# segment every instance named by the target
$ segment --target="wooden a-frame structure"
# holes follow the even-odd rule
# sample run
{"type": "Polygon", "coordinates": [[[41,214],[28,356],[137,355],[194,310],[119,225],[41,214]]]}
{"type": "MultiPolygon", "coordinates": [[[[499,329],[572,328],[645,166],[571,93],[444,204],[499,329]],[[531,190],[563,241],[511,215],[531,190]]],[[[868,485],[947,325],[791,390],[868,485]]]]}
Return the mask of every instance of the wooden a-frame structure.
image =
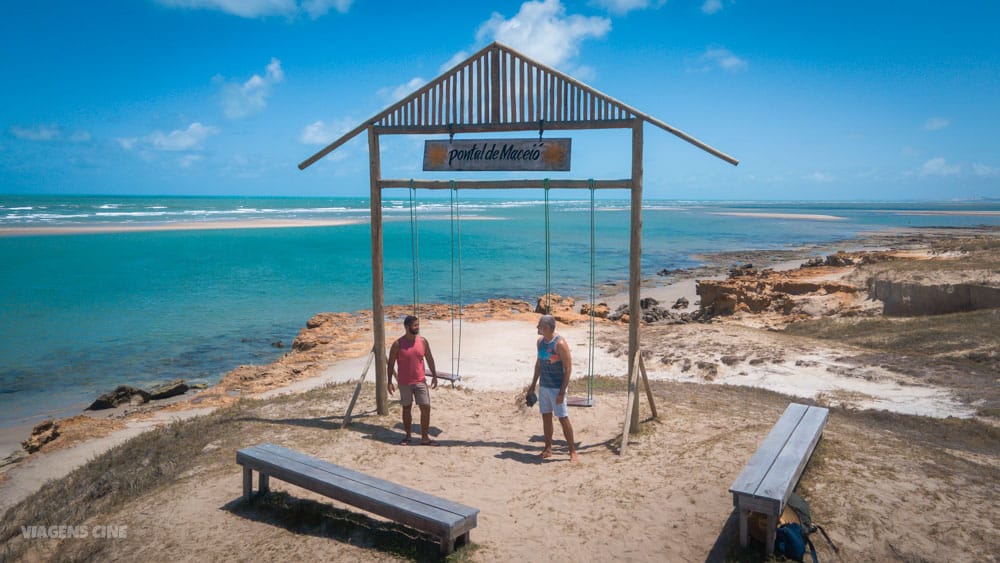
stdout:
{"type": "Polygon", "coordinates": [[[379,137],[383,135],[420,135],[511,132],[518,131],[624,129],[630,130],[632,140],[631,177],[626,179],[601,179],[596,182],[597,189],[628,189],[630,193],[631,227],[629,273],[629,345],[628,400],[621,451],[627,447],[626,433],[638,429],[638,373],[645,375],[639,347],[641,263],[643,160],[643,124],[650,123],[727,162],[737,166],[737,160],[678,129],[594,89],[567,75],[532,59],[496,41],[469,57],[406,97],[365,121],[298,165],[303,170],[364,131],[369,135],[372,280],[373,355],[376,372],[376,401],[378,414],[387,414],[387,370],[385,349],[382,193],[383,188],[468,189],[567,188],[588,190],[592,184],[587,180],[419,180],[381,178],[379,137]]]}

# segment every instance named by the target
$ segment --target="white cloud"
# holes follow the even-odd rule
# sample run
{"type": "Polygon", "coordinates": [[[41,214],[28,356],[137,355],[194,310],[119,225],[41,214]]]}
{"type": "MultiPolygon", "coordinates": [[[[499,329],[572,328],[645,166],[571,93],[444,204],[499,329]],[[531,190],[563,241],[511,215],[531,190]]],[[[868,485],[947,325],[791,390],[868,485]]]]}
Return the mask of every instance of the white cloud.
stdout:
{"type": "Polygon", "coordinates": [[[489,20],[482,24],[477,32],[477,41],[484,42],[495,40],[505,44],[544,64],[557,67],[569,61],[578,54],[582,41],[588,38],[599,38],[605,36],[611,29],[610,19],[594,16],[566,15],[565,10],[559,0],[525,1],[515,16],[509,19],[498,13],[494,12],[489,20]]]}
{"type": "MultiPolygon", "coordinates": [[[[212,126],[206,126],[196,122],[190,125],[186,130],[176,130],[166,133],[155,131],[142,140],[155,149],[165,151],[175,151],[198,150],[205,139],[212,135],[219,133],[219,128],[212,126]]],[[[120,138],[119,142],[125,149],[135,145],[135,139],[131,140],[131,146],[127,146],[120,138]]]]}
{"type": "Polygon", "coordinates": [[[284,81],[284,75],[280,60],[272,58],[266,69],[263,77],[255,74],[242,84],[234,83],[228,83],[223,86],[222,99],[223,110],[226,116],[232,119],[238,119],[261,111],[267,106],[267,99],[270,94],[272,86],[284,81]]]}
{"type": "Polygon", "coordinates": [[[300,4],[297,0],[156,0],[162,5],[173,8],[214,10],[246,18],[254,18],[274,16],[294,17],[304,12],[314,20],[328,13],[331,8],[341,13],[347,13],[354,0],[302,0],[300,4]]]}
{"type": "Polygon", "coordinates": [[[830,183],[834,181],[834,177],[829,174],[822,172],[817,171],[804,177],[805,180],[818,183],[830,183]]]}
{"type": "Polygon", "coordinates": [[[51,141],[59,139],[62,134],[61,129],[55,125],[40,125],[32,128],[27,128],[16,126],[11,126],[11,131],[14,136],[20,139],[34,141],[51,141]]]}
{"type": "Polygon", "coordinates": [[[115,140],[123,149],[131,151],[135,147],[139,140],[138,138],[134,137],[127,138],[116,138],[115,140]]]}
{"type": "Polygon", "coordinates": [[[78,130],[66,136],[58,125],[40,125],[38,126],[29,128],[17,126],[11,126],[11,133],[17,138],[25,140],[46,142],[66,139],[71,142],[76,143],[82,143],[91,141],[91,135],[88,131],[82,130],[78,130]]]}
{"type": "Polygon", "coordinates": [[[356,123],[347,119],[343,119],[333,123],[329,123],[319,120],[305,127],[300,136],[300,142],[303,144],[318,145],[327,145],[349,131],[356,123]]]}
{"type": "Polygon", "coordinates": [[[723,7],[721,0],[706,0],[702,5],[701,10],[704,14],[711,15],[722,11],[723,7]]]}
{"type": "Polygon", "coordinates": [[[379,89],[378,92],[379,97],[386,101],[386,103],[394,103],[412,93],[420,87],[424,85],[427,81],[421,77],[414,77],[407,82],[398,86],[379,89]]]}
{"type": "Polygon", "coordinates": [[[657,0],[653,3],[648,0],[596,0],[594,3],[611,13],[617,15],[624,15],[631,11],[649,8],[652,3],[657,7],[662,6],[666,0],[657,0]]]}
{"type": "Polygon", "coordinates": [[[959,174],[961,170],[961,164],[949,164],[944,157],[936,157],[925,162],[918,171],[918,175],[925,177],[930,176],[953,176],[959,174]]]}
{"type": "Polygon", "coordinates": [[[699,59],[702,64],[701,71],[706,72],[716,68],[731,72],[737,72],[745,70],[748,66],[747,61],[739,57],[727,49],[722,47],[708,47],[699,59]]]}
{"type": "Polygon", "coordinates": [[[302,3],[302,9],[311,17],[315,19],[324,15],[332,8],[338,12],[343,14],[348,12],[354,0],[304,0],[302,3]]]}
{"type": "Polygon", "coordinates": [[[298,10],[296,0],[158,0],[163,6],[178,8],[215,10],[242,17],[251,18],[280,15],[290,16],[295,14],[298,10]]]}
{"type": "Polygon", "coordinates": [[[204,159],[201,155],[193,154],[185,155],[178,159],[178,165],[182,168],[190,168],[204,159]]]}
{"type": "Polygon", "coordinates": [[[1000,177],[1000,168],[982,164],[977,163],[972,165],[973,172],[978,176],[986,178],[1000,177]]]}
{"type": "Polygon", "coordinates": [[[469,53],[463,50],[456,53],[447,61],[439,67],[439,73],[443,73],[450,69],[467,58],[469,57],[469,53]]]}
{"type": "Polygon", "coordinates": [[[950,125],[951,121],[949,119],[941,117],[932,117],[925,122],[923,129],[929,131],[934,131],[942,129],[950,125]]]}

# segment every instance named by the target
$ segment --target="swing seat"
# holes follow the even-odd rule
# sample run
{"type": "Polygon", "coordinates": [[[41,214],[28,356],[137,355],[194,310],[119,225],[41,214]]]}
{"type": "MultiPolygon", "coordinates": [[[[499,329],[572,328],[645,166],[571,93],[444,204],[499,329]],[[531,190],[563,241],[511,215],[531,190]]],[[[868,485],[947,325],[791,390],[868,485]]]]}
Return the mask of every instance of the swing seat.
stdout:
{"type": "MultiPolygon", "coordinates": [[[[438,371],[437,376],[438,379],[442,379],[453,382],[461,380],[461,376],[456,374],[452,374],[445,372],[438,371]]],[[[428,374],[427,377],[431,377],[428,374]]]]}
{"type": "Polygon", "coordinates": [[[589,407],[594,406],[594,401],[592,398],[584,397],[568,397],[567,400],[568,406],[581,407],[589,407]]]}

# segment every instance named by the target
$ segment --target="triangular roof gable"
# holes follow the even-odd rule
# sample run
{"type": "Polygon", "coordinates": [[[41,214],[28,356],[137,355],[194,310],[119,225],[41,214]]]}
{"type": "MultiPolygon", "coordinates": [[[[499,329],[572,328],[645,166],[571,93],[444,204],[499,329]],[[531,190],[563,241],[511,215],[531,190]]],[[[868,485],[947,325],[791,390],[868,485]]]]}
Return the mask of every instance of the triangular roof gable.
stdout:
{"type": "Polygon", "coordinates": [[[404,98],[359,125],[300,164],[299,169],[306,168],[371,126],[378,127],[382,132],[411,133],[428,133],[499,130],[524,130],[539,126],[563,129],[604,128],[618,126],[624,127],[637,118],[656,126],[734,165],[738,164],[738,160],[669,125],[611,97],[565,74],[536,61],[498,42],[494,42],[466,59],[404,98]]]}

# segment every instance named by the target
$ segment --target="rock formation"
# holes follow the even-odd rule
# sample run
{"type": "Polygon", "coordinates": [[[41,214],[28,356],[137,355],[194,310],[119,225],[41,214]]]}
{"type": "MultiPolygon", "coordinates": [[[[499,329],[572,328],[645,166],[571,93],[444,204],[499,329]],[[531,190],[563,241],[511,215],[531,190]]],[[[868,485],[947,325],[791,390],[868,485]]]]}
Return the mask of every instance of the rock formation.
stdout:
{"type": "Polygon", "coordinates": [[[33,453],[39,450],[45,444],[55,439],[59,436],[58,424],[51,419],[43,422],[35,426],[32,431],[31,436],[26,440],[22,442],[22,448],[29,453],[33,453]]]}
{"type": "Polygon", "coordinates": [[[146,403],[150,400],[150,395],[147,391],[127,385],[120,385],[113,391],[103,394],[90,405],[86,410],[99,410],[117,407],[124,404],[130,404],[134,405],[146,403]]]}

